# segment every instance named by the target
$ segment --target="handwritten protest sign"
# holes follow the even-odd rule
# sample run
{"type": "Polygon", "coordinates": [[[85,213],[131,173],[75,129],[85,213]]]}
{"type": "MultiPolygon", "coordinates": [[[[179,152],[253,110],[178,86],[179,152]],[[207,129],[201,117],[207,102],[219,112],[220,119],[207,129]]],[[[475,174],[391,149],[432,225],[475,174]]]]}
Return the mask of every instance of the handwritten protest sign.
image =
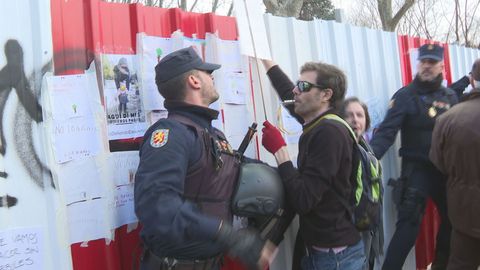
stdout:
{"type": "Polygon", "coordinates": [[[40,228],[20,228],[0,232],[0,270],[40,270],[44,268],[43,259],[44,255],[43,238],[42,232],[40,228]]]}

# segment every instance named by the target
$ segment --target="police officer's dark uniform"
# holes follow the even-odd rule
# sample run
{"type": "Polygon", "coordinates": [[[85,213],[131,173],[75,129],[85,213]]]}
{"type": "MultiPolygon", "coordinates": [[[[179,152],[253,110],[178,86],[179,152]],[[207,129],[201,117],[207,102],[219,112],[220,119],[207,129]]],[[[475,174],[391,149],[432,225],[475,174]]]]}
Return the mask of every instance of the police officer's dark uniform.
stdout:
{"type": "MultiPolygon", "coordinates": [[[[222,255],[227,252],[253,266],[258,260],[263,243],[256,233],[244,231],[236,232],[228,225],[232,220],[230,201],[236,184],[239,164],[230,145],[220,131],[212,127],[211,121],[217,118],[219,112],[202,106],[197,106],[181,101],[165,100],[165,106],[169,112],[168,118],[159,120],[147,130],[140,152],[140,162],[135,181],[135,211],[143,227],[141,235],[146,250],[142,256],[141,269],[149,270],[168,269],[219,269],[222,255]]],[[[221,66],[203,62],[191,47],[174,52],[162,59],[156,67],[156,77],[157,85],[194,69],[211,73],[221,66]]]]}
{"type": "MultiPolygon", "coordinates": [[[[431,143],[432,130],[437,117],[458,102],[454,91],[442,86],[443,77],[440,73],[437,78],[432,81],[422,81],[417,74],[412,82],[395,93],[390,103],[390,107],[385,118],[372,138],[371,145],[377,158],[381,158],[394,141],[399,129],[401,133],[401,147],[398,154],[402,157],[402,178],[405,182],[397,205],[398,213],[398,219],[396,225],[396,230],[388,248],[383,268],[387,270],[401,269],[408,254],[415,242],[428,197],[432,198],[436,205],[441,217],[441,224],[437,237],[436,257],[431,269],[444,269],[448,260],[449,248],[449,238],[451,226],[448,220],[446,207],[445,178],[433,165],[429,159],[428,155],[431,143]]],[[[437,45],[423,45],[419,50],[419,60],[428,59],[443,61],[443,48],[437,45]]]]}

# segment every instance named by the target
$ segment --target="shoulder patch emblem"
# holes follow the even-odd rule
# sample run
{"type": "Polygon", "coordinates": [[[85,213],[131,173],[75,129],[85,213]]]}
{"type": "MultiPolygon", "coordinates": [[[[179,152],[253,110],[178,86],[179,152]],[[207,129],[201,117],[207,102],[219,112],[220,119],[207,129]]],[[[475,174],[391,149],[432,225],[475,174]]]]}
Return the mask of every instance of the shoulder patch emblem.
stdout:
{"type": "Polygon", "coordinates": [[[163,146],[168,142],[169,130],[170,129],[157,129],[152,133],[150,141],[150,145],[155,148],[159,148],[163,146]]]}

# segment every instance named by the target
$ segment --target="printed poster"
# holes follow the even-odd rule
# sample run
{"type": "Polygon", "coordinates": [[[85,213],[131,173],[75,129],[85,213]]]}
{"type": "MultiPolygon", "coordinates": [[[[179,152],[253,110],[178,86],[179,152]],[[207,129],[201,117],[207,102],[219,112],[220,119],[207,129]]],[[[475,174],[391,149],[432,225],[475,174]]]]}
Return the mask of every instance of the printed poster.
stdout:
{"type": "Polygon", "coordinates": [[[102,69],[104,92],[104,100],[107,116],[108,136],[109,140],[115,140],[142,137],[146,130],[147,126],[144,112],[140,96],[140,89],[136,69],[135,55],[110,55],[106,54],[102,56],[102,69]]]}

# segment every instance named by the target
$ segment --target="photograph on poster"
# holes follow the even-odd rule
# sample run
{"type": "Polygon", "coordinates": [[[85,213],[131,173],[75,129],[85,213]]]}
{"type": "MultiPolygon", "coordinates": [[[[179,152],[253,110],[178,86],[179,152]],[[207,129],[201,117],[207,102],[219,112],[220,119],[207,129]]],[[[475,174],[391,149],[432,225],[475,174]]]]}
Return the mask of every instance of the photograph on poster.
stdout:
{"type": "Polygon", "coordinates": [[[138,80],[134,59],[135,55],[120,55],[106,54],[102,56],[102,68],[104,92],[104,98],[107,116],[108,134],[109,140],[125,139],[143,136],[146,128],[145,114],[142,105],[138,80]]]}

